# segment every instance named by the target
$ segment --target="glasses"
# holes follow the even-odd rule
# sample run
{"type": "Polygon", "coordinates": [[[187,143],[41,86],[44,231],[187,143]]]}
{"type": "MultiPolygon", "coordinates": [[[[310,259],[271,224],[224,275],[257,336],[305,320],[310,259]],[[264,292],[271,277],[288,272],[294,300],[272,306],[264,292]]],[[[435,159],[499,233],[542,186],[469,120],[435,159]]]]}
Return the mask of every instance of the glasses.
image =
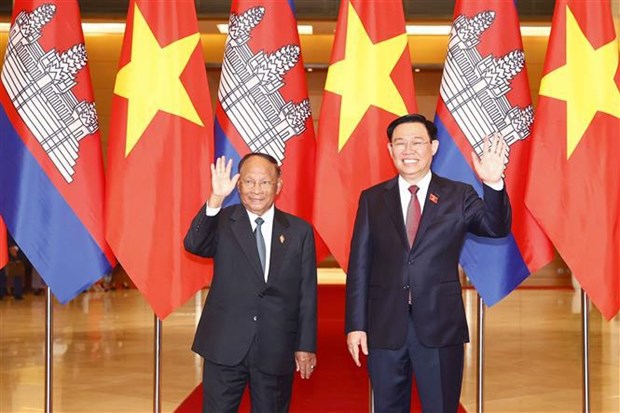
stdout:
{"type": "Polygon", "coordinates": [[[257,186],[262,190],[266,190],[271,188],[272,187],[274,183],[273,181],[269,181],[267,180],[258,182],[250,179],[244,179],[240,181],[243,188],[244,189],[249,190],[253,189],[257,186]]]}
{"type": "Polygon", "coordinates": [[[397,151],[403,151],[408,147],[410,147],[414,149],[414,150],[418,150],[422,149],[425,145],[430,144],[430,141],[415,140],[413,141],[397,140],[399,141],[396,141],[391,144],[393,148],[397,151]]]}

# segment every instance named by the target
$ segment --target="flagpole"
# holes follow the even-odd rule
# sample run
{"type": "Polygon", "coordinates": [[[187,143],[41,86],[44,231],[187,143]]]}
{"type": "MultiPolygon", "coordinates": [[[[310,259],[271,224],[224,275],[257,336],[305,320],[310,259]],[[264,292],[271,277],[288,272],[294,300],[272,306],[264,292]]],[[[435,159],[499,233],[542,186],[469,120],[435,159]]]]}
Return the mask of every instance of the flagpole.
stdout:
{"type": "Polygon", "coordinates": [[[46,299],[45,318],[46,322],[45,327],[45,388],[44,401],[45,405],[44,410],[47,413],[51,413],[53,406],[52,391],[53,387],[52,364],[53,364],[52,355],[53,346],[52,342],[53,320],[53,310],[52,293],[50,287],[46,285],[46,299]]]}
{"type": "Polygon", "coordinates": [[[161,352],[162,330],[162,321],[154,314],[154,382],[154,390],[153,409],[154,413],[161,413],[161,352]]]}
{"type": "Polygon", "coordinates": [[[477,293],[477,337],[478,341],[477,352],[477,400],[476,398],[477,412],[479,413],[483,413],[483,399],[484,377],[484,328],[485,306],[481,296],[477,293]]]}
{"type": "Polygon", "coordinates": [[[369,407],[368,411],[371,413],[373,413],[375,412],[374,407],[374,392],[372,388],[372,384],[370,380],[371,379],[368,379],[369,385],[369,407]]]}
{"type": "Polygon", "coordinates": [[[582,332],[583,346],[582,350],[583,352],[583,358],[582,356],[583,363],[582,367],[583,371],[582,386],[583,397],[582,402],[582,411],[585,413],[590,413],[590,399],[589,376],[589,299],[584,289],[581,287],[582,332]]]}

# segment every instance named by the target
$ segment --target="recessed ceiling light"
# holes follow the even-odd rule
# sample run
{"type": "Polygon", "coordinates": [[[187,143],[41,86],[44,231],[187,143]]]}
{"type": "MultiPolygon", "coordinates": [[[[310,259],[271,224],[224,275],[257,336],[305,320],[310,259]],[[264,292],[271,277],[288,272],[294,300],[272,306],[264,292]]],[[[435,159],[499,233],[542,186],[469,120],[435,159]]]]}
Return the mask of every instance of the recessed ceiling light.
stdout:
{"type": "MultiPolygon", "coordinates": [[[[406,25],[406,31],[408,35],[435,35],[440,36],[449,34],[451,29],[451,25],[406,25]]],[[[521,35],[525,37],[544,37],[549,36],[550,30],[550,26],[521,26],[521,35]]]]}
{"type": "MultiPolygon", "coordinates": [[[[87,34],[105,34],[124,33],[125,29],[125,23],[117,23],[109,22],[105,23],[101,22],[102,23],[82,22],[82,28],[83,32],[87,34]]],[[[0,23],[0,32],[8,32],[10,29],[10,23],[0,23]]]]}
{"type": "MultiPolygon", "coordinates": [[[[313,33],[313,26],[311,25],[299,25],[297,26],[298,30],[299,35],[312,35],[313,33]]],[[[227,34],[228,32],[228,24],[217,24],[216,26],[218,30],[221,34],[227,34]]]]}

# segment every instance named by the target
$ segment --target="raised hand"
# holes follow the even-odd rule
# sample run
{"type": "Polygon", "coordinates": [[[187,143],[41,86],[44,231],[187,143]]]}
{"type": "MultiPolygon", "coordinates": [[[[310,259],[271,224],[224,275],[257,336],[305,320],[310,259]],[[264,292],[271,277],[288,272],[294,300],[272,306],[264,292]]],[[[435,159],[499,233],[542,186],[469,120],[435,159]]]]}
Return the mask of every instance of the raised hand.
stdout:
{"type": "Polygon", "coordinates": [[[472,161],[477,174],[482,181],[488,184],[493,184],[502,180],[504,171],[508,160],[509,147],[502,135],[497,132],[484,138],[483,149],[483,153],[480,158],[472,151],[472,161]]]}
{"type": "Polygon", "coordinates": [[[225,156],[222,156],[216,159],[215,164],[211,164],[211,174],[212,178],[211,187],[211,195],[208,202],[209,207],[217,208],[221,206],[224,200],[234,189],[239,178],[239,174],[235,174],[231,179],[232,159],[226,160],[225,156]]]}

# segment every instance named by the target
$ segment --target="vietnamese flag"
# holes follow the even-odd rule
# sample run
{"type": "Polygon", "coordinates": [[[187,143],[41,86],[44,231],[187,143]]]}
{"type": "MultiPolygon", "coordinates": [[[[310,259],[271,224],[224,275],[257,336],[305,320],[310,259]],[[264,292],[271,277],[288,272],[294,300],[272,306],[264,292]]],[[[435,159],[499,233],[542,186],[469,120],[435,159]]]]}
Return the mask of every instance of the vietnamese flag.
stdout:
{"type": "Polygon", "coordinates": [[[0,269],[4,268],[8,262],[8,250],[7,229],[1,216],[0,219],[0,269]]]}
{"type": "Polygon", "coordinates": [[[196,210],[205,202],[210,181],[209,165],[212,161],[212,112],[194,2],[190,0],[158,1],[130,1],[124,40],[114,92],[108,153],[107,238],[119,261],[138,288],[145,296],[158,317],[164,318],[210,280],[210,269],[203,260],[186,253],[183,247],[183,238],[196,210]]]}
{"type": "Polygon", "coordinates": [[[326,81],[319,121],[317,160],[317,180],[315,195],[314,223],[319,233],[342,268],[347,268],[351,237],[360,193],[364,189],[394,176],[396,172],[388,152],[387,125],[397,117],[416,111],[413,77],[402,3],[395,0],[378,2],[376,1],[341,1],[331,60],[326,81]]]}
{"type": "Polygon", "coordinates": [[[620,164],[617,159],[620,152],[620,80],[618,38],[615,32],[609,1],[564,1],[556,2],[549,43],[540,89],[534,129],[534,141],[526,195],[526,204],[545,231],[583,288],[604,317],[611,319],[620,309],[620,164]]]}

